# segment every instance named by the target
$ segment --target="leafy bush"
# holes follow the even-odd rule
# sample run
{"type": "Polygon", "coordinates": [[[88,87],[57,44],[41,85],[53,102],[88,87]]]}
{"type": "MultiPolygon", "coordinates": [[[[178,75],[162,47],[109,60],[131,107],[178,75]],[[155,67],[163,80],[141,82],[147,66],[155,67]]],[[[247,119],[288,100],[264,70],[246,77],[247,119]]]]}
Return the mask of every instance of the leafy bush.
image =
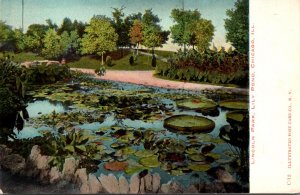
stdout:
{"type": "Polygon", "coordinates": [[[114,65],[112,61],[112,58],[109,56],[107,56],[106,59],[106,65],[110,67],[112,67],[114,65]]]}
{"type": "Polygon", "coordinates": [[[156,58],[154,54],[152,57],[152,59],[151,63],[152,67],[156,67],[156,58]]]}
{"type": "Polygon", "coordinates": [[[169,64],[167,65],[158,65],[156,68],[156,73],[163,76],[173,79],[185,80],[189,81],[194,80],[192,81],[208,82],[216,84],[223,84],[234,83],[239,84],[246,85],[248,80],[248,59],[247,55],[241,54],[237,52],[230,49],[227,53],[223,47],[221,50],[207,50],[202,53],[200,53],[195,50],[191,50],[185,53],[180,50],[168,60],[169,64]]]}
{"type": "Polygon", "coordinates": [[[26,105],[24,99],[26,86],[27,84],[25,80],[20,76],[23,74],[24,70],[20,65],[12,61],[9,56],[3,56],[5,57],[0,59],[0,119],[0,134],[1,142],[7,141],[8,137],[14,138],[13,136],[14,134],[13,129],[16,124],[18,130],[22,130],[24,123],[24,119],[27,119],[29,117],[26,109],[26,105]],[[22,112],[23,117],[19,114],[22,112]],[[15,122],[17,118],[17,123],[15,122]]]}
{"type": "Polygon", "coordinates": [[[106,71],[105,66],[101,66],[103,65],[99,66],[99,67],[95,69],[95,73],[100,76],[104,76],[104,75],[106,71]]]}
{"type": "Polygon", "coordinates": [[[41,63],[37,62],[37,63],[27,68],[25,75],[26,81],[31,84],[41,84],[54,83],[61,80],[70,78],[71,76],[70,70],[68,66],[67,65],[55,64],[51,64],[47,65],[46,63],[41,63]]]}
{"type": "Polygon", "coordinates": [[[133,65],[134,63],[134,57],[132,56],[130,56],[129,61],[130,65],[133,65]]]}

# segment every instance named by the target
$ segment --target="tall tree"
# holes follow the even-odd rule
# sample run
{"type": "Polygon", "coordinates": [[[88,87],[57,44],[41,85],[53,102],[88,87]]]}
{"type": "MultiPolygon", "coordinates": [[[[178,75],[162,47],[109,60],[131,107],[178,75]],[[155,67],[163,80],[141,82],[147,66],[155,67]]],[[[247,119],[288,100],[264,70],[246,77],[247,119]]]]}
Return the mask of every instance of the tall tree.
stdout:
{"type": "Polygon", "coordinates": [[[9,41],[12,39],[12,28],[4,22],[0,20],[0,44],[4,42],[9,41]]]}
{"type": "Polygon", "coordinates": [[[134,20],[134,22],[130,30],[129,34],[131,43],[135,45],[136,45],[137,51],[138,54],[138,49],[139,45],[142,41],[142,25],[141,21],[137,20],[134,20]]]}
{"type": "Polygon", "coordinates": [[[249,50],[248,46],[249,44],[249,0],[237,0],[235,3],[234,8],[226,11],[226,13],[229,18],[225,19],[225,29],[227,30],[226,39],[226,40],[230,42],[236,50],[242,53],[247,54],[249,50]]]}
{"type": "Polygon", "coordinates": [[[193,31],[195,38],[195,42],[197,46],[197,48],[199,52],[203,52],[210,46],[210,42],[212,41],[214,34],[215,29],[211,21],[212,20],[200,19],[195,23],[194,31],[193,31]]]}
{"type": "Polygon", "coordinates": [[[186,45],[193,44],[194,38],[193,31],[195,22],[200,19],[201,15],[199,11],[197,10],[193,10],[173,9],[171,12],[171,17],[175,23],[174,25],[170,27],[171,31],[171,38],[173,39],[173,43],[176,43],[184,47],[184,52],[186,49],[186,45]]]}
{"type": "Polygon", "coordinates": [[[85,30],[86,34],[84,34],[84,35],[81,42],[82,49],[82,53],[85,54],[96,54],[102,57],[102,66],[103,64],[103,56],[106,51],[112,51],[116,49],[116,43],[118,39],[118,36],[111,24],[111,22],[104,18],[98,17],[93,17],[88,25],[85,30]]]}
{"type": "Polygon", "coordinates": [[[14,42],[15,48],[17,52],[21,52],[25,50],[26,49],[25,34],[23,34],[22,29],[14,29],[13,34],[14,38],[14,42]]]}
{"type": "Polygon", "coordinates": [[[152,9],[147,9],[149,10],[145,10],[145,12],[142,17],[142,29],[143,45],[147,47],[152,49],[152,53],[154,56],[154,48],[157,47],[161,47],[167,40],[169,33],[168,31],[162,31],[161,27],[159,24],[160,20],[158,16],[153,14],[152,9]]]}
{"type": "Polygon", "coordinates": [[[38,24],[31,24],[28,28],[25,38],[26,46],[28,50],[33,52],[38,53],[42,50],[43,46],[43,40],[45,36],[48,29],[49,29],[48,25],[38,24]]]}
{"type": "Polygon", "coordinates": [[[70,18],[66,18],[68,17],[64,18],[62,23],[61,25],[57,30],[57,34],[60,35],[65,31],[69,33],[74,30],[75,30],[73,23],[70,18]]]}
{"type": "Polygon", "coordinates": [[[57,30],[58,28],[57,24],[56,23],[52,23],[54,22],[50,19],[47,19],[46,22],[49,28],[52,29],[57,30]]]}
{"type": "Polygon", "coordinates": [[[46,58],[53,59],[57,59],[62,55],[63,51],[63,49],[61,43],[61,38],[56,32],[54,29],[49,29],[46,33],[45,37],[43,41],[44,45],[44,47],[42,51],[42,53],[46,58]]]}
{"type": "MultiPolygon", "coordinates": [[[[118,48],[122,48],[130,45],[130,39],[129,34],[130,26],[127,25],[127,23],[125,23],[124,12],[122,11],[126,8],[123,6],[120,8],[113,8],[113,12],[112,13],[113,17],[113,21],[112,23],[115,30],[118,35],[117,46],[118,48]]],[[[123,54],[123,48],[122,51],[122,56],[123,54]]]]}

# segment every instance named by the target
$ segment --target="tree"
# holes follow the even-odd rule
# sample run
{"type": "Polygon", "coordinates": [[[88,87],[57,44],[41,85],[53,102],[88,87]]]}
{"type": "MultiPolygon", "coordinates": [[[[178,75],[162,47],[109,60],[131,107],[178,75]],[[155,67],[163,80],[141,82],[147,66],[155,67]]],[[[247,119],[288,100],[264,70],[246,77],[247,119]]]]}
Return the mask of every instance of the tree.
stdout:
{"type": "Polygon", "coordinates": [[[227,42],[228,40],[236,50],[242,53],[247,54],[249,49],[248,47],[249,43],[249,19],[248,21],[249,15],[249,0],[237,0],[234,5],[234,9],[227,10],[226,13],[229,18],[225,19],[225,28],[227,31],[226,38],[227,42]]]}
{"type": "Polygon", "coordinates": [[[60,41],[63,53],[61,54],[65,57],[68,57],[69,55],[78,54],[79,52],[80,44],[80,40],[79,35],[78,35],[76,30],[74,30],[69,33],[66,31],[63,32],[61,36],[61,41],[60,41]]]}
{"type": "Polygon", "coordinates": [[[85,30],[86,34],[84,34],[84,35],[81,42],[82,49],[82,53],[85,54],[96,54],[101,55],[102,59],[102,66],[103,64],[103,56],[106,51],[112,51],[116,49],[116,43],[118,39],[118,36],[111,24],[107,19],[99,17],[93,17],[88,25],[85,30]]]}
{"type": "Polygon", "coordinates": [[[52,29],[57,30],[58,28],[57,24],[53,23],[51,19],[47,19],[46,22],[49,28],[52,29]]]}
{"type": "Polygon", "coordinates": [[[54,29],[49,29],[46,33],[44,40],[43,39],[44,47],[42,51],[42,54],[47,58],[53,59],[57,59],[62,55],[63,51],[63,49],[61,43],[61,38],[56,32],[54,29]]]}
{"type": "Polygon", "coordinates": [[[13,32],[14,42],[15,48],[17,52],[21,52],[25,50],[26,49],[25,34],[23,34],[22,29],[15,29],[13,32]]]}
{"type": "Polygon", "coordinates": [[[71,20],[72,19],[70,19],[66,17],[67,18],[64,18],[62,23],[60,27],[57,29],[57,34],[60,35],[65,31],[67,31],[69,33],[74,30],[75,30],[73,23],[71,20]]]}
{"type": "Polygon", "coordinates": [[[139,45],[142,41],[142,25],[141,21],[137,20],[134,20],[134,22],[130,30],[129,34],[131,43],[135,45],[136,45],[137,51],[138,53],[138,49],[139,45]]]}
{"type": "Polygon", "coordinates": [[[173,39],[173,43],[176,43],[180,45],[180,46],[184,46],[184,52],[186,49],[186,45],[193,45],[195,40],[195,36],[193,35],[193,31],[195,23],[195,22],[199,20],[201,16],[200,12],[197,10],[191,11],[193,10],[173,9],[171,12],[171,17],[175,23],[174,25],[170,27],[171,31],[171,38],[173,39]]]}
{"type": "Polygon", "coordinates": [[[0,44],[4,42],[9,41],[12,39],[12,28],[4,22],[0,20],[0,44]]]}
{"type": "Polygon", "coordinates": [[[142,17],[142,29],[143,45],[149,48],[152,48],[152,53],[154,56],[154,49],[155,47],[159,47],[167,41],[169,33],[168,31],[162,31],[161,27],[158,23],[160,22],[160,20],[157,15],[155,15],[153,14],[151,9],[147,9],[149,10],[145,10],[145,12],[142,17]]]}
{"type": "Polygon", "coordinates": [[[193,33],[195,36],[195,42],[197,46],[197,48],[199,52],[203,52],[209,47],[214,35],[214,31],[215,29],[211,21],[212,20],[200,19],[196,22],[195,21],[195,25],[193,33]]]}
{"type": "Polygon", "coordinates": [[[28,28],[27,32],[26,33],[25,40],[26,46],[28,50],[33,52],[38,53],[42,50],[43,46],[43,40],[49,27],[47,25],[37,24],[31,24],[28,28]]]}
{"type": "Polygon", "coordinates": [[[0,49],[9,42],[13,39],[13,32],[11,27],[4,22],[0,20],[0,49]]]}

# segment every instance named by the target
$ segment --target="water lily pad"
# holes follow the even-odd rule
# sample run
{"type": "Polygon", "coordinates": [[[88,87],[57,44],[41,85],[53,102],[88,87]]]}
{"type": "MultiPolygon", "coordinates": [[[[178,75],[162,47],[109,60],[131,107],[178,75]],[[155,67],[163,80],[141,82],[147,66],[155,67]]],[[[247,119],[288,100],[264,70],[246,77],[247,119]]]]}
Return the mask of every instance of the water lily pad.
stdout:
{"type": "Polygon", "coordinates": [[[184,142],[180,140],[169,138],[166,138],[159,140],[156,142],[156,146],[157,146],[159,150],[168,153],[184,153],[186,147],[184,142]]]}
{"type": "Polygon", "coordinates": [[[211,112],[217,109],[217,102],[216,104],[213,100],[205,99],[201,98],[203,99],[189,99],[181,100],[176,102],[178,108],[188,109],[190,110],[194,110],[199,112],[203,112],[209,114],[210,110],[211,112]]]}
{"type": "Polygon", "coordinates": [[[131,175],[135,173],[139,172],[147,168],[143,167],[145,166],[139,165],[135,165],[133,166],[129,166],[125,169],[125,173],[131,175]]]}
{"type": "Polygon", "coordinates": [[[116,171],[123,171],[128,167],[128,163],[126,162],[121,162],[115,161],[113,162],[108,162],[104,164],[104,168],[107,170],[116,171]]]}
{"type": "Polygon", "coordinates": [[[142,158],[146,157],[150,157],[156,154],[152,151],[150,150],[140,150],[136,152],[135,151],[135,156],[142,158]]]}
{"type": "Polygon", "coordinates": [[[182,170],[174,169],[176,170],[171,170],[171,175],[178,176],[184,175],[185,174],[182,170]]]}
{"type": "Polygon", "coordinates": [[[214,129],[215,125],[214,121],[211,120],[207,118],[201,116],[181,115],[175,115],[164,120],[164,127],[172,131],[174,131],[180,133],[190,133],[188,132],[197,133],[205,133],[210,132],[214,129]]]}
{"type": "Polygon", "coordinates": [[[198,171],[203,172],[208,170],[212,167],[210,165],[204,164],[192,164],[188,165],[188,168],[194,171],[198,171]]]}
{"type": "Polygon", "coordinates": [[[141,164],[144,166],[152,168],[160,166],[160,162],[158,160],[158,156],[156,155],[154,155],[152,156],[140,159],[139,163],[140,161],[140,165],[141,164]]]}
{"type": "Polygon", "coordinates": [[[226,101],[221,101],[219,104],[221,107],[229,109],[247,110],[249,106],[248,102],[247,101],[239,100],[224,100],[226,101]]]}
{"type": "Polygon", "coordinates": [[[122,149],[121,149],[123,154],[126,155],[134,154],[135,153],[135,149],[134,149],[131,147],[126,147],[122,149]]]}
{"type": "Polygon", "coordinates": [[[226,116],[226,120],[231,124],[237,123],[241,123],[245,122],[246,119],[248,122],[247,114],[249,114],[245,111],[231,111],[227,113],[226,116]]]}
{"type": "Polygon", "coordinates": [[[203,155],[199,153],[196,153],[192,154],[188,154],[188,157],[192,160],[198,162],[205,162],[206,161],[206,157],[203,155]]]}

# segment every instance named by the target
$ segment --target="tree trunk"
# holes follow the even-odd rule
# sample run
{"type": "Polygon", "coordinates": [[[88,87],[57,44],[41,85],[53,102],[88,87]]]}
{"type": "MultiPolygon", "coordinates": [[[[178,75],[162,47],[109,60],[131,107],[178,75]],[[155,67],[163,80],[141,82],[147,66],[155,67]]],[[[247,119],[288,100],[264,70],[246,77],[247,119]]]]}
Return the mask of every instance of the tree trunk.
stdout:
{"type": "Polygon", "coordinates": [[[138,55],[138,51],[139,43],[137,43],[136,46],[137,55],[138,55]]]}
{"type": "Polygon", "coordinates": [[[102,63],[101,63],[103,66],[104,62],[103,63],[104,59],[103,61],[104,55],[103,57],[104,53],[103,51],[101,56],[102,58],[102,63]]]}

